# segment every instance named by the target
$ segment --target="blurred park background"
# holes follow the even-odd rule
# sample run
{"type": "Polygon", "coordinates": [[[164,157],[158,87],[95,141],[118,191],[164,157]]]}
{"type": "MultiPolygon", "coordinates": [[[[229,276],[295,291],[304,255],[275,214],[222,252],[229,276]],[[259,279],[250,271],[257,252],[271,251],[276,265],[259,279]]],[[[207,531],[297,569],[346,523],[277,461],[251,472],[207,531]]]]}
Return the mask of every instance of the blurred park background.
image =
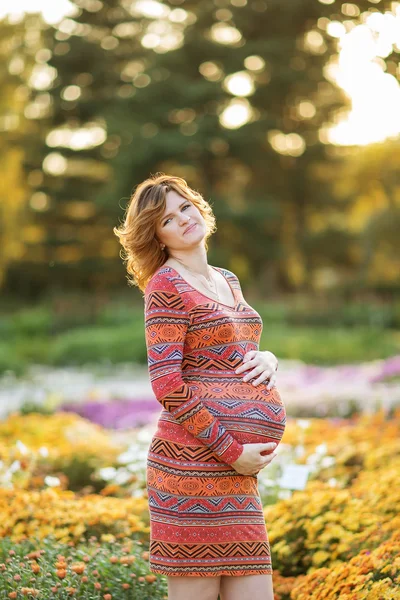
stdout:
{"type": "MultiPolygon", "coordinates": [[[[378,503],[393,494],[399,471],[400,326],[400,2],[380,0],[167,0],[2,0],[0,7],[0,151],[2,170],[0,185],[0,419],[0,484],[4,489],[4,511],[19,492],[37,490],[58,514],[78,514],[57,527],[44,524],[27,496],[17,501],[31,506],[31,519],[11,512],[1,535],[16,541],[53,534],[60,543],[101,538],[99,570],[122,531],[145,547],[148,539],[144,486],[146,451],[160,408],[152,394],[147,377],[142,293],[129,287],[113,227],[120,223],[133,188],[153,172],[181,175],[211,203],[219,228],[210,240],[209,263],[231,269],[239,277],[246,300],[262,315],[264,326],[260,349],[272,351],[280,360],[278,384],[290,421],[279,465],[260,482],[265,503],[274,506],[270,521],[281,517],[282,502],[310,502],[310,494],[285,487],[284,469],[298,462],[308,466],[314,496],[320,494],[320,511],[336,502],[339,517],[319,522],[318,536],[297,504],[293,504],[292,538],[272,529],[273,563],[280,571],[276,599],[335,598],[350,592],[337,585],[360,585],[357,598],[396,598],[390,586],[400,584],[398,565],[390,575],[391,553],[398,554],[400,543],[391,529],[376,529],[386,514],[400,509],[400,497],[391,497],[391,509],[378,503]],[[367,519],[349,536],[345,504],[354,494],[365,503],[352,508],[367,519]],[[364,581],[366,548],[376,551],[373,570],[384,555],[381,577],[364,581]],[[96,517],[62,494],[72,490],[83,497],[91,493],[96,517]],[[384,464],[388,470],[374,506],[369,495],[376,472],[384,464]],[[323,568],[332,579],[331,595],[323,595],[313,571],[323,568]],[[357,555],[359,561],[345,576],[340,567],[357,555]],[[137,504],[103,505],[104,500],[133,501],[137,504]],[[118,525],[109,527],[110,510],[118,525]],[[135,510],[143,521],[128,518],[135,510]],[[337,529],[326,537],[333,520],[337,529]]],[[[123,599],[145,587],[138,597],[161,598],[166,586],[146,572],[146,549],[137,558],[136,584],[127,578],[123,599]]],[[[93,582],[79,582],[80,598],[93,598],[93,582]]],[[[125,563],[114,564],[106,581],[119,581],[125,563]]],[[[11,599],[18,597],[17,584],[0,583],[11,599]]]]}

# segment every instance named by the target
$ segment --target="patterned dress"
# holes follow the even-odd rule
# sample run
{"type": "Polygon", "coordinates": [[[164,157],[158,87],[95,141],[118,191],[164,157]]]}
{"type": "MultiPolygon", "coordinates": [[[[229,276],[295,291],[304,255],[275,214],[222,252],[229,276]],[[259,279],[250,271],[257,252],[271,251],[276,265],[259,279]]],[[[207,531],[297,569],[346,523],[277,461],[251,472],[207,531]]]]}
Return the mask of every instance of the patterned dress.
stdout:
{"type": "Polygon", "coordinates": [[[149,449],[147,461],[147,487],[150,517],[150,548],[149,567],[152,572],[172,576],[202,576],[272,574],[269,542],[256,475],[246,476],[240,474],[231,466],[241,454],[245,443],[280,442],[285,429],[286,412],[276,386],[268,391],[266,381],[254,387],[251,381],[243,382],[244,373],[236,374],[235,369],[242,364],[244,355],[251,350],[258,350],[263,324],[260,316],[244,299],[238,278],[230,270],[214,267],[227,279],[236,300],[233,307],[211,299],[194,288],[171,266],[161,266],[149,281],[145,290],[145,328],[149,375],[153,391],[163,407],[149,449]]]}

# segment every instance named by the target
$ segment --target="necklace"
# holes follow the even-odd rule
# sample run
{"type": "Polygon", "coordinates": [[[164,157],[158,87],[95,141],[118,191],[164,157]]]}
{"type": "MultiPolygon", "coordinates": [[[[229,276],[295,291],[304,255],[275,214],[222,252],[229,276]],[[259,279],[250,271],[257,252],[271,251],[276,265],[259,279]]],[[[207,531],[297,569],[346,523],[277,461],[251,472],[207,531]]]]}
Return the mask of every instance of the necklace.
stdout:
{"type": "Polygon", "coordinates": [[[213,280],[214,285],[214,289],[211,288],[211,283],[212,277],[206,277],[201,275],[207,282],[208,283],[208,287],[204,285],[204,284],[199,278],[199,274],[194,271],[183,264],[180,260],[176,259],[175,259],[184,269],[190,273],[192,273],[195,278],[200,282],[202,286],[217,297],[218,302],[220,301],[217,284],[215,280],[213,280]]]}

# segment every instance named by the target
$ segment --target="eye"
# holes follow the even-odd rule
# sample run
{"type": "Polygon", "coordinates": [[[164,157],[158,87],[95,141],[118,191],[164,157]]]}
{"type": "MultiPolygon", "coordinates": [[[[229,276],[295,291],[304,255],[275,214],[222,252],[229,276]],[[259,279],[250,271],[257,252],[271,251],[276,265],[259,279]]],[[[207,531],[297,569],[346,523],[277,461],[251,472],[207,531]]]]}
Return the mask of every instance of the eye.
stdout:
{"type": "MultiPolygon", "coordinates": [[[[182,211],[188,207],[192,206],[190,205],[192,204],[185,204],[184,206],[183,204],[181,211],[182,209],[182,211]]],[[[164,227],[167,224],[170,219],[169,217],[163,224],[164,227]]]]}

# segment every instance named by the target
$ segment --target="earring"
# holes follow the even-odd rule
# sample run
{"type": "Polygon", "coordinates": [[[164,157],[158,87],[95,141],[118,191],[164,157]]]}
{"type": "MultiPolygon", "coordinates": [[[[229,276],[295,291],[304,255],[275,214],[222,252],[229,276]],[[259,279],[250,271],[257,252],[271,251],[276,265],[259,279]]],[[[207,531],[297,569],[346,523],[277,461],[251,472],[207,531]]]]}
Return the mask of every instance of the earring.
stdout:
{"type": "Polygon", "coordinates": [[[165,246],[165,244],[160,244],[161,251],[162,250],[164,250],[165,246]]]}

